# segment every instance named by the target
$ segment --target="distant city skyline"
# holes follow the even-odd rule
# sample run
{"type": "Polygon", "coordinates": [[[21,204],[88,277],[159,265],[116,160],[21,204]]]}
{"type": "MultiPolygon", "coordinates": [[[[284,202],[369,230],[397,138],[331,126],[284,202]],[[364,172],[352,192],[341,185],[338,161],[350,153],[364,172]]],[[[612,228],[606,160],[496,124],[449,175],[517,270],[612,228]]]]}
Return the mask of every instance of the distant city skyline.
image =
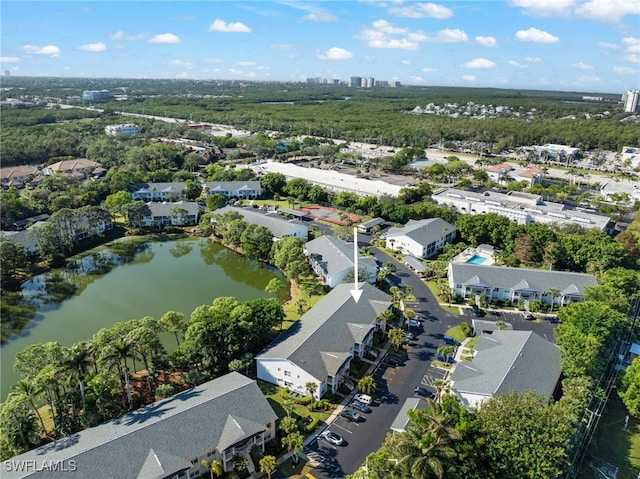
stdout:
{"type": "Polygon", "coordinates": [[[309,78],[326,78],[348,83],[351,77],[373,78],[377,81],[407,85],[484,87],[617,93],[640,88],[640,0],[538,0],[421,2],[409,1],[248,1],[161,1],[135,2],[113,1],[62,2],[6,1],[2,2],[0,68],[9,76],[30,76],[246,80],[257,81],[305,81],[309,78]]]}

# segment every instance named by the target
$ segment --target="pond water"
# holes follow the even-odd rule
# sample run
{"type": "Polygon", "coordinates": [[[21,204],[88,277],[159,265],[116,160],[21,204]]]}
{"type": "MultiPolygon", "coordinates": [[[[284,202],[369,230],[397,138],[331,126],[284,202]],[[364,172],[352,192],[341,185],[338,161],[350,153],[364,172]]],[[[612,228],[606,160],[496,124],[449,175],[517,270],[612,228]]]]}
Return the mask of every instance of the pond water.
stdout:
{"type": "MultiPolygon", "coordinates": [[[[68,347],[78,341],[90,339],[94,333],[117,322],[151,316],[158,319],[169,310],[183,312],[187,321],[193,309],[204,304],[209,304],[218,296],[232,296],[241,301],[272,296],[264,290],[270,279],[282,276],[275,268],[247,258],[204,238],[190,237],[177,240],[161,241],[125,238],[87,252],[69,262],[66,269],[53,270],[32,279],[23,286],[23,297],[37,307],[36,315],[19,334],[10,337],[0,348],[0,401],[4,400],[11,387],[20,378],[13,370],[14,356],[30,344],[57,341],[68,347]],[[61,300],[66,291],[68,298],[61,300]]],[[[175,345],[175,341],[166,341],[167,348],[175,345]]]]}

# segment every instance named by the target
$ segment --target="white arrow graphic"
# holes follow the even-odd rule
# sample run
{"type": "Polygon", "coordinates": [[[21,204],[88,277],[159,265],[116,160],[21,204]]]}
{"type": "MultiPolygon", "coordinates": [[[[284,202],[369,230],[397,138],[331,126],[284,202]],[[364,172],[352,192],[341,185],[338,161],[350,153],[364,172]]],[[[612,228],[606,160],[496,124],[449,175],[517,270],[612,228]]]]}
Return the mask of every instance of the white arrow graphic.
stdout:
{"type": "Polygon", "coordinates": [[[354,288],[350,292],[355,302],[358,303],[363,291],[359,289],[358,270],[358,250],[357,231],[357,227],[354,227],[354,288]]]}

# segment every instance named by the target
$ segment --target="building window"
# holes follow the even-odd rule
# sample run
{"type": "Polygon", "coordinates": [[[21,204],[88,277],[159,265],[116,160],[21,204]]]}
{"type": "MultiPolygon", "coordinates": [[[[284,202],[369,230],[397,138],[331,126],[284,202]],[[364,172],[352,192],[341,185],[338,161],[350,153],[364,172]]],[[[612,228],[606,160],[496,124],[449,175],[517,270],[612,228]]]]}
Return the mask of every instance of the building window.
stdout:
{"type": "Polygon", "coordinates": [[[284,376],[289,377],[291,377],[291,372],[286,370],[284,372],[284,376]]]}

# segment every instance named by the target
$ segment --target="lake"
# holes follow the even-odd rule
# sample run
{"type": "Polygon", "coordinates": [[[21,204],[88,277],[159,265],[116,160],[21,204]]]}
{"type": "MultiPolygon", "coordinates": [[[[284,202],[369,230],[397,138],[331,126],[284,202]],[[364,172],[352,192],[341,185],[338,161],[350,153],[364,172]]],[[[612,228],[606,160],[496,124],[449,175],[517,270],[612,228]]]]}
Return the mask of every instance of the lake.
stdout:
{"type": "MultiPolygon", "coordinates": [[[[30,344],[57,341],[68,347],[78,341],[90,339],[99,329],[110,326],[117,322],[151,316],[158,319],[169,310],[183,312],[187,320],[194,309],[221,296],[232,296],[241,301],[272,296],[263,290],[272,278],[282,276],[278,269],[247,258],[205,238],[189,237],[170,241],[150,241],[144,238],[125,238],[87,252],[69,261],[65,269],[54,270],[38,276],[23,285],[23,296],[37,306],[36,316],[25,327],[19,335],[14,335],[0,347],[1,401],[5,399],[11,387],[20,378],[13,370],[14,356],[30,344]],[[59,302],[51,301],[52,293],[68,289],[77,288],[71,296],[59,302]]],[[[165,345],[170,346],[176,342],[166,341],[165,345]]]]}

